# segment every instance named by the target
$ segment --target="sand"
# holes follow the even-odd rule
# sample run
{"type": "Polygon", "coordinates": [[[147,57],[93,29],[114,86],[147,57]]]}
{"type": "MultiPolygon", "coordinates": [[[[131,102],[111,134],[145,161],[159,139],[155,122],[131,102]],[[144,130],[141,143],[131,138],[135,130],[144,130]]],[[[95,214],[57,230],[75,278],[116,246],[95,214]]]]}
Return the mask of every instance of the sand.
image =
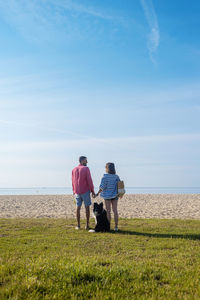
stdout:
{"type": "MultiPolygon", "coordinates": [[[[124,218],[153,218],[170,219],[174,218],[179,219],[200,219],[200,194],[133,194],[129,195],[126,195],[118,201],[118,205],[119,217],[124,218]]],[[[7,196],[0,195],[0,218],[75,218],[76,206],[72,195],[39,195],[27,196],[13,195],[7,196]]],[[[83,206],[81,212],[81,218],[85,218],[85,211],[83,206]]],[[[101,198],[99,197],[92,201],[100,202],[101,198]]]]}

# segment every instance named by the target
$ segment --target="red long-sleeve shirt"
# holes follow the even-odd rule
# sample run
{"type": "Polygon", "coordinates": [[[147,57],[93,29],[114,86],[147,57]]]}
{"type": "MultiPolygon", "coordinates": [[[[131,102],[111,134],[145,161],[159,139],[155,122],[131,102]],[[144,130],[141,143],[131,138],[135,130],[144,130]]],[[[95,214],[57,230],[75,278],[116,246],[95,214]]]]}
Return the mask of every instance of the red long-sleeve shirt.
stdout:
{"type": "Polygon", "coordinates": [[[73,193],[76,194],[83,194],[87,192],[88,191],[90,191],[94,193],[94,187],[90,172],[89,168],[87,166],[79,165],[73,169],[72,172],[72,183],[73,193]]]}

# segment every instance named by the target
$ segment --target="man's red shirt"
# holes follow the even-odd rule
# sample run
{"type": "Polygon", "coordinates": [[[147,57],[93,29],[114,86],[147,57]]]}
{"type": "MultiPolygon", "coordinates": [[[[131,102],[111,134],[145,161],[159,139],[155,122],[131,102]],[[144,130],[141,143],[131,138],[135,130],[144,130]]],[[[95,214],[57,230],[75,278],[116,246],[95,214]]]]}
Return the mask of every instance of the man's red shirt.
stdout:
{"type": "Polygon", "coordinates": [[[88,191],[90,191],[94,193],[94,187],[90,172],[89,168],[80,164],[72,170],[72,183],[73,193],[76,194],[83,194],[87,192],[88,191]]]}

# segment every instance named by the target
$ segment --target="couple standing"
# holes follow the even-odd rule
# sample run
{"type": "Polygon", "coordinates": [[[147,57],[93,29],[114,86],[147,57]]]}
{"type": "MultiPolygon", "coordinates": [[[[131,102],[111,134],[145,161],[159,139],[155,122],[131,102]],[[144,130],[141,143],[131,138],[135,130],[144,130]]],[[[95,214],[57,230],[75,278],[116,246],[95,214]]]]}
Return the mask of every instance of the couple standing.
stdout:
{"type": "Polygon", "coordinates": [[[107,213],[107,217],[110,223],[111,219],[111,204],[114,215],[115,227],[115,231],[118,231],[118,213],[117,209],[118,197],[118,193],[117,184],[120,179],[116,173],[114,163],[107,163],[105,168],[106,172],[102,178],[101,181],[98,193],[95,195],[94,187],[89,168],[87,166],[87,157],[83,156],[80,156],[79,161],[80,164],[72,170],[72,182],[73,194],[75,194],[77,207],[76,214],[78,226],[77,225],[76,229],[80,229],[80,213],[82,202],[84,202],[86,214],[86,225],[85,229],[89,230],[89,226],[90,210],[91,200],[90,193],[92,193],[92,197],[95,198],[100,194],[103,199],[105,200],[105,204],[107,213]]]}

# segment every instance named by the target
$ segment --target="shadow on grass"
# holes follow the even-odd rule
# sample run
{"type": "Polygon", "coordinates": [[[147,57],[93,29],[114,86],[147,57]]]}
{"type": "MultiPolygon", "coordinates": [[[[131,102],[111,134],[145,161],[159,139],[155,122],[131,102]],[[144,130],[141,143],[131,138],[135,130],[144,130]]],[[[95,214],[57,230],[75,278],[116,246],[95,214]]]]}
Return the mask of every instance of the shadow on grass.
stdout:
{"type": "Polygon", "coordinates": [[[142,236],[156,238],[168,238],[181,239],[196,240],[200,240],[200,234],[174,234],[154,233],[138,232],[126,230],[125,231],[121,230],[120,229],[117,233],[113,231],[110,231],[110,233],[114,234],[129,235],[142,236]]]}

